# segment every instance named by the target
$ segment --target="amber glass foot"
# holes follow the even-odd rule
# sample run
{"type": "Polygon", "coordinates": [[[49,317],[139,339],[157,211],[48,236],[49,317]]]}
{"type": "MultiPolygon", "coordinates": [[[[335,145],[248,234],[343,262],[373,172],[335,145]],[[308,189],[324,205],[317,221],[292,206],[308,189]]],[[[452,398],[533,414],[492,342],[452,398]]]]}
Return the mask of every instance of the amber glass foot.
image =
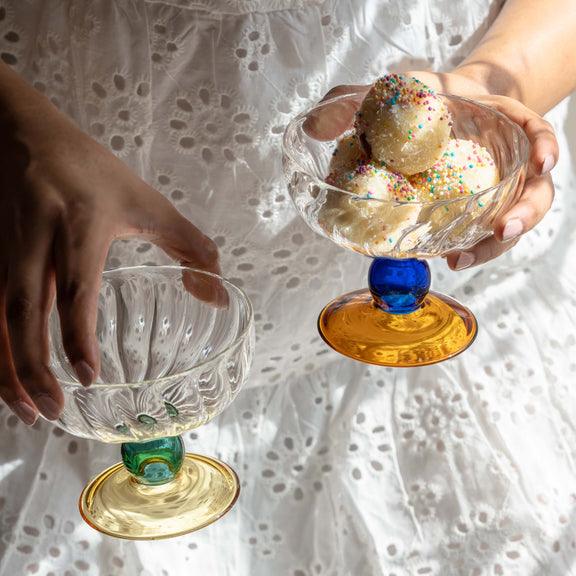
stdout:
{"type": "Polygon", "coordinates": [[[219,461],[202,456],[183,452],[183,445],[180,438],[165,438],[137,444],[124,444],[122,448],[123,462],[108,469],[92,480],[82,493],[79,504],[81,515],[87,523],[97,530],[110,536],[136,540],[159,539],[179,536],[207,526],[222,516],[232,508],[239,494],[239,482],[233,470],[219,461]]]}
{"type": "Polygon", "coordinates": [[[397,315],[384,312],[376,306],[369,290],[360,290],[343,296],[330,303],[322,312],[319,319],[320,334],[333,349],[344,355],[366,363],[387,366],[401,367],[424,366],[448,359],[465,350],[473,341],[477,332],[477,323],[471,312],[450,298],[439,294],[429,293],[421,308],[410,314],[397,315]]]}
{"type": "Polygon", "coordinates": [[[472,312],[449,297],[429,291],[430,277],[428,265],[424,261],[410,260],[377,259],[373,263],[370,274],[370,290],[360,290],[341,296],[326,306],[318,318],[319,330],[324,340],[339,353],[363,362],[377,365],[397,367],[409,367],[429,365],[454,357],[469,347],[477,335],[477,322],[472,312]]]}

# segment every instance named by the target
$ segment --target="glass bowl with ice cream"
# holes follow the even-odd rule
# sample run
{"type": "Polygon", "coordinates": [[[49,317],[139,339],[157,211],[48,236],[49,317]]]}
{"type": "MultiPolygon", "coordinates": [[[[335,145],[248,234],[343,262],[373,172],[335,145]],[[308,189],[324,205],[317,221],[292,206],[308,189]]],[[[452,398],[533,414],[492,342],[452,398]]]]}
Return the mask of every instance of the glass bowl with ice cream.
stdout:
{"type": "Polygon", "coordinates": [[[353,92],[317,104],[291,121],[284,134],[283,159],[289,192],[298,211],[313,230],[348,249],[373,258],[369,274],[369,288],[341,296],[326,306],[319,317],[319,331],[329,345],[347,356],[373,364],[393,366],[414,366],[430,364],[455,356],[472,344],[478,328],[473,313],[451,298],[430,291],[430,272],[426,260],[470,247],[493,233],[494,220],[515,202],[522,191],[530,147],[522,128],[494,109],[466,98],[436,93],[416,79],[394,74],[378,79],[366,96],[353,92]],[[306,129],[307,121],[329,106],[354,105],[362,99],[353,127],[334,141],[317,141],[306,129]]]}

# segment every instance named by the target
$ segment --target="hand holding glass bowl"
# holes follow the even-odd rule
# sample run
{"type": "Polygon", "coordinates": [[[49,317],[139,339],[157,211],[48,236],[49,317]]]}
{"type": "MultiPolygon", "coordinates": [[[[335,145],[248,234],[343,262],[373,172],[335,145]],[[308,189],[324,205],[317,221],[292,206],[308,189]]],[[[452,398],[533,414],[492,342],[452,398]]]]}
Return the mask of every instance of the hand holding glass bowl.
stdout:
{"type": "Polygon", "coordinates": [[[494,109],[468,99],[441,94],[452,116],[452,137],[474,141],[490,152],[500,175],[500,181],[496,186],[454,199],[425,202],[394,202],[353,194],[325,182],[336,141],[320,141],[311,136],[305,128],[308,121],[334,104],[341,109],[355,109],[365,95],[365,91],[352,91],[319,103],[290,122],[284,135],[283,160],[289,191],[297,210],[313,230],[345,248],[374,258],[369,274],[369,288],[344,295],[329,303],[321,313],[318,322],[321,335],[332,348],[349,357],[371,364],[400,367],[428,365],[450,358],[467,349],[477,334],[477,322],[471,311],[449,297],[429,291],[431,278],[426,259],[445,255],[456,250],[465,250],[493,234],[493,221],[517,201],[526,175],[529,152],[529,142],[522,128],[494,109]],[[406,223],[392,242],[381,242],[381,230],[387,219],[406,223]],[[351,225],[347,202],[355,202],[354,218],[365,218],[360,227],[351,225]]]}
{"type": "Polygon", "coordinates": [[[85,488],[80,499],[80,512],[89,525],[106,534],[127,539],[156,539],[180,535],[203,527],[219,518],[233,506],[239,494],[239,482],[233,470],[225,464],[211,458],[184,452],[182,433],[207,423],[219,414],[233,401],[246,379],[253,355],[254,335],[251,303],[241,290],[214,274],[177,266],[119,268],[104,273],[99,294],[96,333],[100,349],[101,367],[99,379],[87,389],[80,384],[63,348],[58,313],[54,311],[50,319],[51,367],[64,392],[65,404],[58,425],[73,435],[122,445],[122,462],[104,471],[85,488]],[[197,288],[216,289],[223,296],[219,306],[198,299],[186,288],[193,285],[197,288]]]}

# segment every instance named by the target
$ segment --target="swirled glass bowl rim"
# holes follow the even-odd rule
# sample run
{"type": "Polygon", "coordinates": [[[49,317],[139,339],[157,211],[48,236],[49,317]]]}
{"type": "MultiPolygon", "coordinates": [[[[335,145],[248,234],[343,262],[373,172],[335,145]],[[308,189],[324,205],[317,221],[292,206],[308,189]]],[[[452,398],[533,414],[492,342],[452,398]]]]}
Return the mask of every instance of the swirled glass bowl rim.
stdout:
{"type": "MultiPolygon", "coordinates": [[[[111,276],[116,273],[143,270],[163,270],[186,271],[196,273],[219,280],[228,288],[232,289],[243,303],[246,309],[246,316],[248,320],[242,331],[230,344],[213,356],[203,361],[198,363],[184,371],[154,379],[144,380],[137,382],[128,382],[122,383],[112,382],[108,383],[102,382],[95,382],[86,388],[79,382],[57,378],[58,382],[63,386],[89,390],[95,388],[116,388],[141,387],[169,382],[190,376],[191,374],[212,364],[216,364],[232,349],[248,337],[254,324],[254,315],[252,303],[244,291],[227,279],[217,274],[191,267],[176,265],[157,265],[151,266],[142,265],[138,266],[127,266],[103,271],[102,277],[111,276]]],[[[52,313],[56,313],[55,309],[52,313]]]]}
{"type": "Polygon", "coordinates": [[[530,152],[530,144],[527,136],[521,126],[493,107],[486,105],[469,98],[450,94],[438,93],[439,96],[452,100],[464,102],[482,109],[508,124],[518,136],[519,140],[518,153],[518,159],[508,175],[493,186],[473,193],[469,195],[443,200],[442,199],[423,202],[401,201],[392,201],[358,195],[330,184],[303,168],[290,149],[289,138],[292,132],[296,133],[299,124],[313,111],[342,100],[365,95],[365,91],[353,91],[322,101],[317,101],[314,105],[300,113],[290,121],[284,132],[282,149],[283,153],[297,168],[300,173],[304,174],[316,184],[324,188],[349,196],[354,199],[390,205],[394,207],[401,206],[443,206],[458,202],[492,192],[505,187],[516,179],[521,171],[527,164],[530,152]]]}

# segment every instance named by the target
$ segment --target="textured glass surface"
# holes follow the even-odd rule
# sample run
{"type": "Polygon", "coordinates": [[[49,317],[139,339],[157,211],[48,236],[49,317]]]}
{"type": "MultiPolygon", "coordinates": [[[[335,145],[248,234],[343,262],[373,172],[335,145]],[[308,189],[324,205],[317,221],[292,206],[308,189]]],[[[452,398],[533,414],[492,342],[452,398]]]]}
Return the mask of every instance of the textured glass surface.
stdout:
{"type": "Polygon", "coordinates": [[[187,430],[203,425],[224,410],[235,397],[245,380],[253,356],[254,338],[251,305],[241,290],[225,280],[217,280],[228,297],[228,304],[220,307],[200,300],[187,290],[182,280],[184,272],[192,284],[203,285],[218,278],[209,274],[178,267],[163,266],[118,269],[104,272],[98,303],[97,334],[100,349],[101,371],[97,382],[87,388],[80,385],[63,349],[58,316],[55,312],[50,318],[51,366],[65,393],[65,406],[58,425],[75,435],[110,442],[133,442],[178,435],[187,430]]]}
{"type": "Polygon", "coordinates": [[[122,459],[125,466],[138,482],[149,485],[159,485],[171,481],[179,471],[182,465],[184,454],[184,445],[180,436],[156,439],[147,442],[133,443],[123,443],[121,449],[122,459]]]}
{"type": "Polygon", "coordinates": [[[428,264],[424,260],[408,259],[374,258],[369,273],[369,286],[374,299],[382,309],[390,313],[399,314],[411,313],[421,305],[430,287],[431,277],[428,264]]]}
{"type": "Polygon", "coordinates": [[[385,256],[399,258],[440,256],[454,249],[464,249],[491,235],[494,219],[514,202],[521,192],[530,145],[522,129],[497,111],[466,99],[453,96],[444,96],[453,118],[452,137],[472,140],[488,149],[499,169],[501,181],[497,186],[462,198],[424,203],[411,202],[395,203],[354,195],[325,183],[336,141],[318,141],[307,134],[302,127],[308,115],[339,100],[358,101],[360,95],[352,93],[319,104],[295,118],[287,127],[284,138],[284,168],[291,197],[300,214],[315,231],[345,247],[370,256],[385,256]],[[375,242],[381,235],[382,225],[381,221],[410,221],[391,243],[375,242]],[[381,218],[368,217],[360,224],[351,221],[343,198],[354,199],[355,213],[374,214],[373,206],[378,205],[381,218]]]}

